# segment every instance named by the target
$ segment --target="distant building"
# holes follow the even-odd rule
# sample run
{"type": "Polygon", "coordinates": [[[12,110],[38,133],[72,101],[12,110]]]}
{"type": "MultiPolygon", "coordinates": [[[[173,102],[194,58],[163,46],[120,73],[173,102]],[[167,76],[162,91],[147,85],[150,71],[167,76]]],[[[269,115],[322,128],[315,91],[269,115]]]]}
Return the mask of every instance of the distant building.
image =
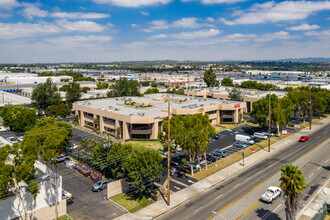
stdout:
{"type": "Polygon", "coordinates": [[[19,95],[13,93],[3,92],[5,91],[0,91],[0,108],[6,105],[28,105],[32,103],[32,101],[31,99],[27,97],[23,97],[19,95]]]}

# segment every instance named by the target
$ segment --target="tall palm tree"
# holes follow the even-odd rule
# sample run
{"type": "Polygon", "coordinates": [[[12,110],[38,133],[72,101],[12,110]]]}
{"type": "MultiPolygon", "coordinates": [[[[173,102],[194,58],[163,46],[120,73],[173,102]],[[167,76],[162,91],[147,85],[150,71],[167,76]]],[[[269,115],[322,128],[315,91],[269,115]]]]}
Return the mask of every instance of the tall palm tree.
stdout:
{"type": "Polygon", "coordinates": [[[286,209],[285,207],[286,215],[286,219],[289,220],[295,220],[296,218],[296,212],[298,207],[299,201],[299,195],[304,191],[306,187],[305,178],[304,179],[303,174],[299,169],[298,171],[298,166],[294,166],[291,164],[286,164],[281,168],[281,172],[282,171],[280,180],[281,184],[280,185],[283,191],[283,192],[285,200],[286,209]]]}

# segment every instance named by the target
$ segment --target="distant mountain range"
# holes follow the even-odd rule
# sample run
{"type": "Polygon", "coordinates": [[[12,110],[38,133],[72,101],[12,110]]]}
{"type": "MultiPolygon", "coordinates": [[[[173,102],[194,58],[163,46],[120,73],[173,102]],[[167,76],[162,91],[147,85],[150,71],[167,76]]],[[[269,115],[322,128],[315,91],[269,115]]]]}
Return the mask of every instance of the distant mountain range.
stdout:
{"type": "Polygon", "coordinates": [[[308,63],[319,63],[330,62],[330,58],[318,57],[320,58],[307,57],[309,58],[296,58],[280,59],[275,61],[284,62],[291,62],[308,63]]]}

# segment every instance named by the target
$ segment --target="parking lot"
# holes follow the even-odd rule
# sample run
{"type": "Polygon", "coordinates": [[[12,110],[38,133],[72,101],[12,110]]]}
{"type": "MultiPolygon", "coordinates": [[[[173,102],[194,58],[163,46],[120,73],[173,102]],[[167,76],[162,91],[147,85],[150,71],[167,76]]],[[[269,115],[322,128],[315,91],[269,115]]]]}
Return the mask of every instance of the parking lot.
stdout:
{"type": "Polygon", "coordinates": [[[62,177],[62,185],[64,189],[72,194],[74,198],[74,202],[67,206],[67,211],[70,216],[74,219],[113,219],[125,213],[125,211],[110,200],[106,200],[106,190],[98,192],[92,192],[91,187],[93,183],[92,183],[88,177],[84,177],[74,170],[69,170],[71,169],[65,167],[64,163],[60,163],[58,167],[58,172],[62,177]]]}

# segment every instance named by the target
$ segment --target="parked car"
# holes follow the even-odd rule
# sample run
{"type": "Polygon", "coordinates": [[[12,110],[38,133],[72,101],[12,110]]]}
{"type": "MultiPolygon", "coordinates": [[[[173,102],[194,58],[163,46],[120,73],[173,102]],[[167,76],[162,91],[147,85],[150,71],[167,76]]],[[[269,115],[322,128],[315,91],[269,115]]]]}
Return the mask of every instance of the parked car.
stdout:
{"type": "Polygon", "coordinates": [[[0,127],[0,131],[10,131],[10,128],[9,127],[1,126],[0,127]]]}
{"type": "Polygon", "coordinates": [[[299,140],[299,142],[304,142],[308,140],[310,138],[307,136],[301,136],[299,140]]]}
{"type": "Polygon", "coordinates": [[[67,200],[67,204],[72,204],[74,199],[74,196],[73,198],[72,194],[67,191],[63,189],[62,190],[62,198],[67,200]]]}
{"type": "Polygon", "coordinates": [[[236,135],[235,136],[235,141],[239,141],[243,143],[250,144],[254,144],[255,142],[250,138],[252,137],[244,135],[238,134],[236,135]]]}
{"type": "Polygon", "coordinates": [[[253,136],[257,138],[263,139],[264,140],[268,139],[268,136],[262,133],[256,132],[254,132],[253,136]]]}
{"type": "MultiPolygon", "coordinates": [[[[56,158],[55,159],[57,163],[64,162],[66,160],[70,160],[70,157],[66,155],[62,154],[60,155],[56,158]]],[[[53,160],[54,159],[50,160],[53,161],[53,160]]]]}
{"type": "MultiPolygon", "coordinates": [[[[212,162],[216,162],[216,158],[210,155],[206,155],[206,157],[207,161],[212,162]]],[[[204,156],[203,154],[201,158],[204,160],[205,160],[204,156]]]]}
{"type": "Polygon", "coordinates": [[[219,139],[220,135],[219,137],[219,134],[215,134],[213,138],[215,139],[219,139]]]}
{"type": "Polygon", "coordinates": [[[248,147],[248,145],[240,142],[238,141],[234,141],[233,146],[235,146],[240,148],[244,148],[248,147]]]}
{"type": "Polygon", "coordinates": [[[213,151],[212,150],[211,155],[218,157],[226,157],[227,155],[227,153],[226,152],[222,150],[217,149],[213,151]]]}
{"type": "Polygon", "coordinates": [[[260,199],[265,202],[272,203],[272,201],[276,199],[278,197],[280,197],[282,192],[280,188],[275,186],[270,186],[266,191],[266,192],[262,194],[260,199]]]}
{"type": "MultiPolygon", "coordinates": [[[[269,132],[267,131],[263,131],[265,132],[261,132],[265,135],[268,136],[269,134],[269,132]]],[[[275,134],[271,132],[270,135],[271,137],[275,136],[275,134]]]]}
{"type": "Polygon", "coordinates": [[[18,139],[15,137],[8,137],[7,140],[11,143],[18,143],[18,139]]]}
{"type": "Polygon", "coordinates": [[[102,190],[106,188],[108,183],[114,182],[114,180],[112,179],[105,179],[103,180],[102,180],[98,182],[97,183],[92,185],[92,191],[96,192],[102,190]]]}
{"type": "MultiPolygon", "coordinates": [[[[199,164],[195,162],[194,163],[192,166],[193,166],[193,169],[199,169],[200,168],[200,164],[199,164]]],[[[187,162],[187,167],[190,168],[191,166],[190,162],[187,162]]]]}
{"type": "Polygon", "coordinates": [[[169,153],[167,151],[163,151],[165,150],[161,148],[156,150],[158,151],[158,152],[163,155],[167,155],[169,153]]]}

